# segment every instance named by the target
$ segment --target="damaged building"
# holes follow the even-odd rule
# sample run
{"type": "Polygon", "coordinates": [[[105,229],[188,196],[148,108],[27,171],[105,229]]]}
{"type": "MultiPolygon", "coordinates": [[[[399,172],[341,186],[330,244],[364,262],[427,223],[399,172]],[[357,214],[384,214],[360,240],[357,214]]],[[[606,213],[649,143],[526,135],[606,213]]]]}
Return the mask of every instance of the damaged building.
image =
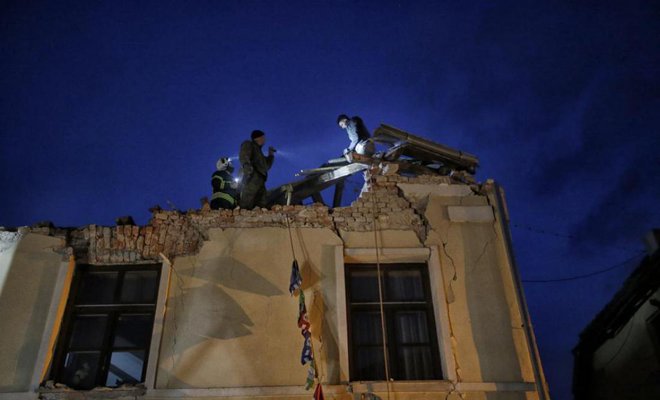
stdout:
{"type": "Polygon", "coordinates": [[[272,209],[167,211],[154,208],[149,224],[140,227],[127,220],[116,226],[89,225],[77,228],[60,228],[47,225],[0,231],[0,397],[10,399],[120,398],[291,399],[311,398],[313,391],[304,389],[309,367],[301,363],[302,336],[298,323],[300,295],[306,305],[315,370],[313,378],[328,399],[549,399],[547,388],[512,251],[504,192],[492,179],[480,184],[472,179],[475,163],[459,168],[467,155],[410,135],[386,142],[403,132],[384,125],[374,133],[388,148],[378,159],[312,171],[302,181],[271,191],[272,209]],[[365,181],[361,194],[350,206],[300,205],[299,200],[334,185],[340,199],[342,178],[357,172],[364,173],[365,181]],[[294,257],[299,263],[302,286],[292,296],[289,292],[294,257]]]}

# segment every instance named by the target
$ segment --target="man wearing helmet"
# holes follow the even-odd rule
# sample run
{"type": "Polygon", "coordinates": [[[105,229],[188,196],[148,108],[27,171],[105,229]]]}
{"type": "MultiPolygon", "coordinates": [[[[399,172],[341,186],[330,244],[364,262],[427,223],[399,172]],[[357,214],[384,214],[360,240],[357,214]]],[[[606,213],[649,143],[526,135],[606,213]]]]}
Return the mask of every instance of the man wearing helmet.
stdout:
{"type": "Polygon", "coordinates": [[[213,173],[212,178],[213,196],[212,194],[210,205],[212,209],[216,210],[221,208],[226,209],[232,209],[236,207],[238,194],[237,185],[232,175],[233,169],[230,158],[226,157],[222,157],[217,161],[216,166],[217,170],[213,173]]]}

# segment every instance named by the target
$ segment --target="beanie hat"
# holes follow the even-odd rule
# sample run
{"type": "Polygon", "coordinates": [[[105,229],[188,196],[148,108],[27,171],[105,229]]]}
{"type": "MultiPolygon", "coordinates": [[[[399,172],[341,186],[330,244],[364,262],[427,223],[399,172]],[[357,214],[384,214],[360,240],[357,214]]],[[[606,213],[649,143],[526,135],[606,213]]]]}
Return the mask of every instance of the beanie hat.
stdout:
{"type": "Polygon", "coordinates": [[[259,130],[253,130],[251,134],[251,139],[256,139],[256,138],[264,136],[266,134],[263,131],[259,130]]]}
{"type": "Polygon", "coordinates": [[[335,123],[339,124],[339,122],[345,119],[347,120],[351,119],[345,114],[340,114],[337,118],[337,122],[335,123]]]}

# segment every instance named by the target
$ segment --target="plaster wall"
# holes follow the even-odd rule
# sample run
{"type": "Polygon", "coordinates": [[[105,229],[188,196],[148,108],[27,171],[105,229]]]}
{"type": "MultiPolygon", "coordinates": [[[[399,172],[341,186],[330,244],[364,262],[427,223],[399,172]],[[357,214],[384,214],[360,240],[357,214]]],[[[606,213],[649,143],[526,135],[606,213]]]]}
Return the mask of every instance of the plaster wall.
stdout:
{"type": "MultiPolygon", "coordinates": [[[[176,271],[171,278],[156,384],[157,388],[206,388],[293,385],[304,385],[308,367],[300,365],[299,356],[304,341],[297,325],[298,300],[288,293],[292,258],[287,229],[277,228],[242,229],[209,229],[209,240],[205,241],[198,255],[176,258],[173,267],[176,271]]],[[[307,306],[311,321],[318,371],[324,381],[339,383],[337,336],[335,277],[335,249],[342,241],[328,228],[292,228],[295,253],[300,265],[307,306]]]]}
{"type": "Polygon", "coordinates": [[[474,194],[465,185],[463,190],[456,188],[442,191],[438,189],[429,190],[428,186],[418,185],[399,185],[404,195],[424,216],[427,228],[425,246],[438,246],[446,293],[453,349],[456,361],[456,374],[459,380],[469,382],[535,382],[534,373],[517,297],[510,265],[505,253],[506,242],[497,224],[502,217],[496,213],[487,196],[474,194]]]}
{"type": "MultiPolygon", "coordinates": [[[[593,359],[592,393],[590,398],[607,399],[625,399],[660,398],[660,338],[654,337],[659,334],[648,325],[648,320],[653,316],[657,316],[658,308],[653,306],[648,299],[614,337],[603,343],[599,349],[594,352],[593,359]]],[[[657,290],[650,298],[660,299],[660,290],[657,290]]]]}
{"type": "Polygon", "coordinates": [[[23,392],[29,389],[46,323],[54,287],[62,256],[53,250],[62,247],[63,239],[35,234],[25,234],[13,247],[10,251],[3,251],[0,255],[0,277],[4,276],[4,284],[0,288],[0,321],[2,332],[0,336],[0,392],[23,392]]]}
{"type": "MultiPolygon", "coordinates": [[[[178,271],[172,275],[156,387],[160,389],[227,388],[292,385],[303,385],[306,369],[297,360],[303,342],[296,324],[297,302],[287,292],[292,257],[287,229],[263,227],[247,229],[211,229],[198,255],[175,258],[173,267],[178,271]]],[[[401,190],[425,222],[426,230],[421,236],[417,230],[385,229],[378,232],[378,246],[389,248],[413,248],[438,246],[443,280],[449,312],[451,344],[456,367],[452,374],[460,382],[535,382],[534,374],[510,265],[505,253],[506,242],[497,224],[502,217],[495,212],[487,196],[474,194],[467,186],[424,193],[424,185],[409,185],[401,190]],[[459,218],[452,218],[449,207],[459,208],[459,218]]],[[[354,248],[374,247],[374,231],[339,230],[340,238],[329,228],[294,228],[295,253],[301,265],[320,375],[324,384],[337,385],[346,380],[339,375],[339,357],[336,312],[335,247],[354,248]]],[[[530,392],[489,393],[469,394],[474,398],[526,398],[530,392]]]]}
{"type": "Polygon", "coordinates": [[[32,233],[0,254],[0,311],[0,322],[12,327],[0,339],[0,391],[25,391],[29,388],[61,257],[52,249],[70,246],[81,261],[94,264],[130,263],[156,259],[160,253],[173,261],[166,297],[165,321],[159,342],[156,367],[155,388],[148,386],[147,398],[233,398],[265,396],[273,399],[308,398],[310,394],[302,389],[308,369],[299,362],[303,339],[297,326],[298,299],[288,294],[292,257],[286,220],[291,217],[295,255],[300,265],[307,308],[310,317],[317,368],[328,398],[353,399],[368,391],[387,398],[383,383],[348,383],[346,365],[341,365],[345,324],[340,320],[345,312],[338,272],[343,262],[362,257],[378,242],[378,248],[418,250],[396,253],[402,263],[402,254],[422,254],[426,246],[439,256],[440,271],[431,285],[445,289],[434,305],[449,322],[442,325],[443,354],[448,354],[451,371],[443,371],[445,380],[432,382],[393,382],[397,398],[538,399],[527,334],[525,330],[505,233],[500,225],[504,218],[493,205],[492,189],[440,181],[426,182],[423,177],[378,176],[373,186],[351,206],[329,212],[326,207],[285,206],[269,211],[202,211],[185,213],[158,211],[147,227],[86,227],[55,237],[32,233]],[[374,217],[378,231],[374,238],[374,217]]]}

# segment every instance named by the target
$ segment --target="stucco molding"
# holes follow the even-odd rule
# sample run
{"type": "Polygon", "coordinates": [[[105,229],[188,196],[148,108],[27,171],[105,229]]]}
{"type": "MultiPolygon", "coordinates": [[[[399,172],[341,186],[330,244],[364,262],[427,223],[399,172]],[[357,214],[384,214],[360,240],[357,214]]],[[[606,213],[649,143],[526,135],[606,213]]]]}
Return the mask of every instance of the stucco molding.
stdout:
{"type": "MultiPolygon", "coordinates": [[[[339,395],[353,393],[383,393],[387,392],[398,393],[434,393],[445,394],[455,390],[462,392],[518,392],[527,393],[536,391],[535,384],[524,382],[464,382],[456,384],[455,389],[451,382],[443,380],[437,381],[419,381],[409,382],[397,381],[388,383],[384,381],[362,382],[354,382],[349,384],[333,385],[323,385],[324,395],[339,395]]],[[[205,398],[273,396],[310,396],[311,392],[305,390],[303,386],[264,386],[260,387],[224,388],[202,389],[148,389],[144,399],[157,398],[205,398]]]]}
{"type": "Polygon", "coordinates": [[[165,321],[165,315],[169,293],[168,289],[170,281],[172,268],[171,261],[161,254],[162,261],[158,294],[153,326],[145,379],[145,387],[150,389],[155,388],[157,371],[159,362],[160,351],[165,321]]]}

